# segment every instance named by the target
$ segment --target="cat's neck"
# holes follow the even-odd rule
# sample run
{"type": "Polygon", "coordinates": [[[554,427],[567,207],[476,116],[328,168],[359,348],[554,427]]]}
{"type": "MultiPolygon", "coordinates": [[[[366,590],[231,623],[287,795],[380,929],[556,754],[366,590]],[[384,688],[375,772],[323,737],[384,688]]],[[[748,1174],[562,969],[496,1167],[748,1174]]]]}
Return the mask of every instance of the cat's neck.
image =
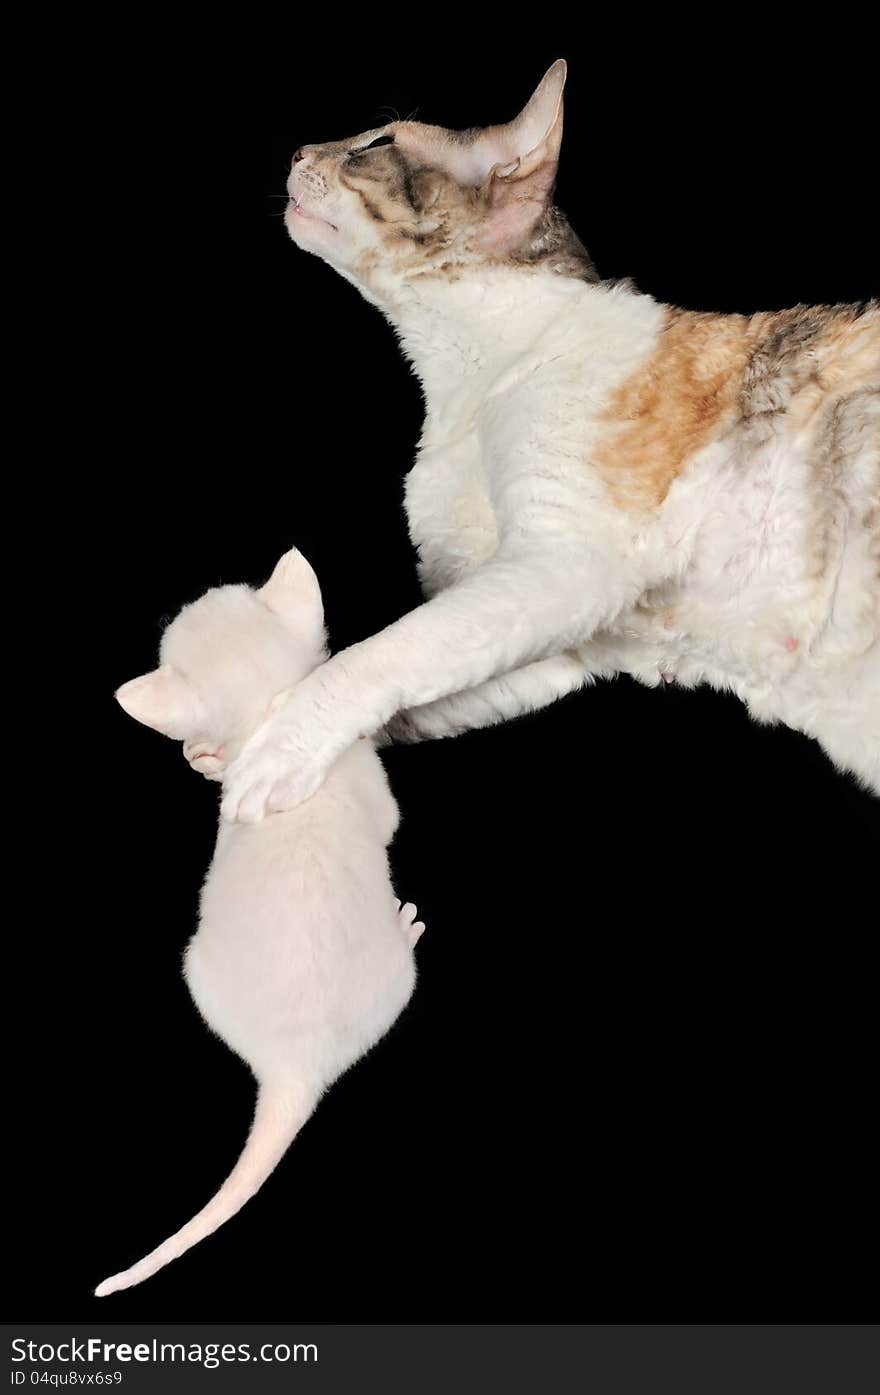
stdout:
{"type": "Polygon", "coordinates": [[[568,309],[587,297],[593,287],[581,280],[536,272],[500,268],[456,281],[427,277],[410,282],[381,307],[399,334],[402,348],[420,379],[428,399],[447,391],[452,382],[498,370],[532,346],[568,309]]]}

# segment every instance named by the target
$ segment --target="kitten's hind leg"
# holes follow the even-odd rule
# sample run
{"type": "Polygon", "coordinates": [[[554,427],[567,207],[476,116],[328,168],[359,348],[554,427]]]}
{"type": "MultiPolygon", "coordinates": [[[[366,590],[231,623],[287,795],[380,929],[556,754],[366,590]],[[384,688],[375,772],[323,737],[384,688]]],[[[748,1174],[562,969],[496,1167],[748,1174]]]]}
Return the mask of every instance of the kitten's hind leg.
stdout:
{"type": "Polygon", "coordinates": [[[398,900],[397,905],[400,923],[405,935],[412,945],[416,943],[426,928],[424,923],[416,919],[418,913],[415,905],[411,903],[401,904],[398,900]]]}

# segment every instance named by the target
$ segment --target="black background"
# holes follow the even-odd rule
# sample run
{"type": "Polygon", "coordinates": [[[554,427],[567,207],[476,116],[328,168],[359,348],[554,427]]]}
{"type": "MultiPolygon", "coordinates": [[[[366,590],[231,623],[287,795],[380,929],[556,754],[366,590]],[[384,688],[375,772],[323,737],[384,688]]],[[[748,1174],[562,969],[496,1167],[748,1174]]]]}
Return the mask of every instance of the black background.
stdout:
{"type": "Polygon", "coordinates": [[[280,218],[289,157],[299,143],[354,134],[397,112],[457,127],[511,118],[556,56],[570,61],[559,199],[605,276],[632,275],[644,291],[691,308],[741,311],[861,298],[878,290],[872,100],[865,35],[819,34],[808,49],[749,30],[631,32],[626,18],[498,30],[477,41],[460,16],[412,21],[388,12],[349,20],[330,11],[322,22],[218,21],[195,33],[151,21],[72,35],[70,83],[51,140],[68,155],[67,183],[53,202],[43,267],[60,289],[38,325],[47,383],[36,428],[60,428],[61,453],[32,475],[43,553],[21,590],[34,606],[38,655],[49,673],[23,915],[9,946],[13,1087],[9,1153],[23,1166],[8,1230],[8,1306],[31,1320],[401,1320],[834,1319],[866,1316],[872,971],[880,808],[799,735],[753,725],[733,698],[607,683],[506,728],[388,753],[387,764],[404,819],[392,853],[398,888],[427,918],[416,998],[390,1036],[331,1092],[266,1189],[224,1230],[141,1288],[98,1302],[93,1285],[144,1254],[198,1209],[225,1175],[245,1138],[254,1093],[246,1070],[199,1022],[179,972],[214,834],[216,788],[193,777],[174,745],[131,723],[111,700],[116,685],[153,665],[162,621],[212,583],[263,579],[285,547],[303,547],[321,577],[334,648],[372,633],[419,601],[400,497],[420,424],[420,394],[383,319],[328,268],[291,245],[280,218]]]}

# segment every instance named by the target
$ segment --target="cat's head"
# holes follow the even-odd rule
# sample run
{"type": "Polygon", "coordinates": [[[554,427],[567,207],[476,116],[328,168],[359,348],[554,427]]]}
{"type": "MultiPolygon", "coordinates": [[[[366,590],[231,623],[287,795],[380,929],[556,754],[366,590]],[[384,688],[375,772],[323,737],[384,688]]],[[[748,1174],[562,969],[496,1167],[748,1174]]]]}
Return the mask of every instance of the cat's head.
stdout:
{"type": "Polygon", "coordinates": [[[325,656],[323,609],[317,578],[303,555],[293,548],[280,559],[269,581],[259,591],[243,585],[229,585],[213,589],[183,609],[165,631],[161,642],[158,668],[121,686],[115,696],[125,711],[146,725],[184,744],[184,752],[193,767],[209,778],[218,779],[268,713],[274,698],[303,679],[325,656]]]}
{"type": "Polygon", "coordinates": [[[290,198],[284,221],[296,245],[321,257],[381,303],[399,287],[426,275],[456,280],[498,263],[527,268],[541,263],[568,274],[583,275],[592,271],[586,252],[551,202],[562,135],[562,98],[567,66],[561,59],[552,65],[518,118],[506,124],[459,132],[411,121],[397,121],[342,141],[302,146],[294,156],[287,187],[290,198]]]}

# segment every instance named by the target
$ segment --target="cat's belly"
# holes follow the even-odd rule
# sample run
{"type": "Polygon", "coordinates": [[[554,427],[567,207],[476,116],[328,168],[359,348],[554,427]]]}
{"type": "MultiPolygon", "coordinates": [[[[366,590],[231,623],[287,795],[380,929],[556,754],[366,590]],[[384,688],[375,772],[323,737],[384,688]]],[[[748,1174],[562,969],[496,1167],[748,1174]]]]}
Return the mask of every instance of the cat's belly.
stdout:
{"type": "MultiPolygon", "coordinates": [[[[664,507],[641,542],[660,559],[675,561],[676,580],[646,593],[612,627],[580,645],[585,671],[597,674],[626,673],[651,686],[673,681],[689,687],[704,684],[735,692],[756,716],[808,729],[816,711],[826,710],[848,689],[867,710],[871,695],[861,696],[876,669],[872,657],[880,643],[880,589],[877,584],[878,532],[871,469],[876,453],[866,444],[860,469],[851,467],[844,487],[816,493],[816,464],[802,435],[775,431],[756,446],[746,433],[734,433],[699,453],[672,487],[664,507]]],[[[498,528],[474,422],[463,413],[443,437],[426,430],[423,447],[407,482],[406,500],[411,536],[420,553],[420,572],[427,595],[445,588],[490,558],[498,547],[498,528]]]]}
{"type": "MultiPolygon", "coordinates": [[[[644,594],[638,604],[620,616],[614,627],[596,634],[581,648],[585,670],[596,674],[625,673],[651,686],[674,680],[691,687],[704,682],[741,691],[765,687],[769,667],[779,679],[791,665],[791,652],[785,645],[791,624],[785,607],[771,616],[764,595],[747,596],[739,574],[750,566],[748,555],[735,555],[728,536],[723,562],[716,546],[708,546],[705,557],[685,582],[644,594]]],[[[490,558],[498,548],[497,523],[475,434],[463,433],[455,442],[423,447],[405,485],[410,536],[419,553],[419,574],[428,597],[452,584],[490,558]]],[[[752,533],[748,545],[761,546],[752,533]]]]}
{"type": "MultiPolygon", "coordinates": [[[[834,713],[880,734],[880,597],[864,535],[855,534],[834,564],[824,575],[781,567],[756,572],[749,584],[734,583],[729,579],[747,559],[738,553],[730,566],[706,573],[699,570],[685,582],[649,592],[607,632],[597,634],[584,653],[596,672],[621,671],[652,687],[664,682],[693,687],[705,684],[736,694],[759,720],[780,721],[809,732],[834,713]]],[[[761,535],[756,536],[754,552],[763,555],[761,535]]]]}

